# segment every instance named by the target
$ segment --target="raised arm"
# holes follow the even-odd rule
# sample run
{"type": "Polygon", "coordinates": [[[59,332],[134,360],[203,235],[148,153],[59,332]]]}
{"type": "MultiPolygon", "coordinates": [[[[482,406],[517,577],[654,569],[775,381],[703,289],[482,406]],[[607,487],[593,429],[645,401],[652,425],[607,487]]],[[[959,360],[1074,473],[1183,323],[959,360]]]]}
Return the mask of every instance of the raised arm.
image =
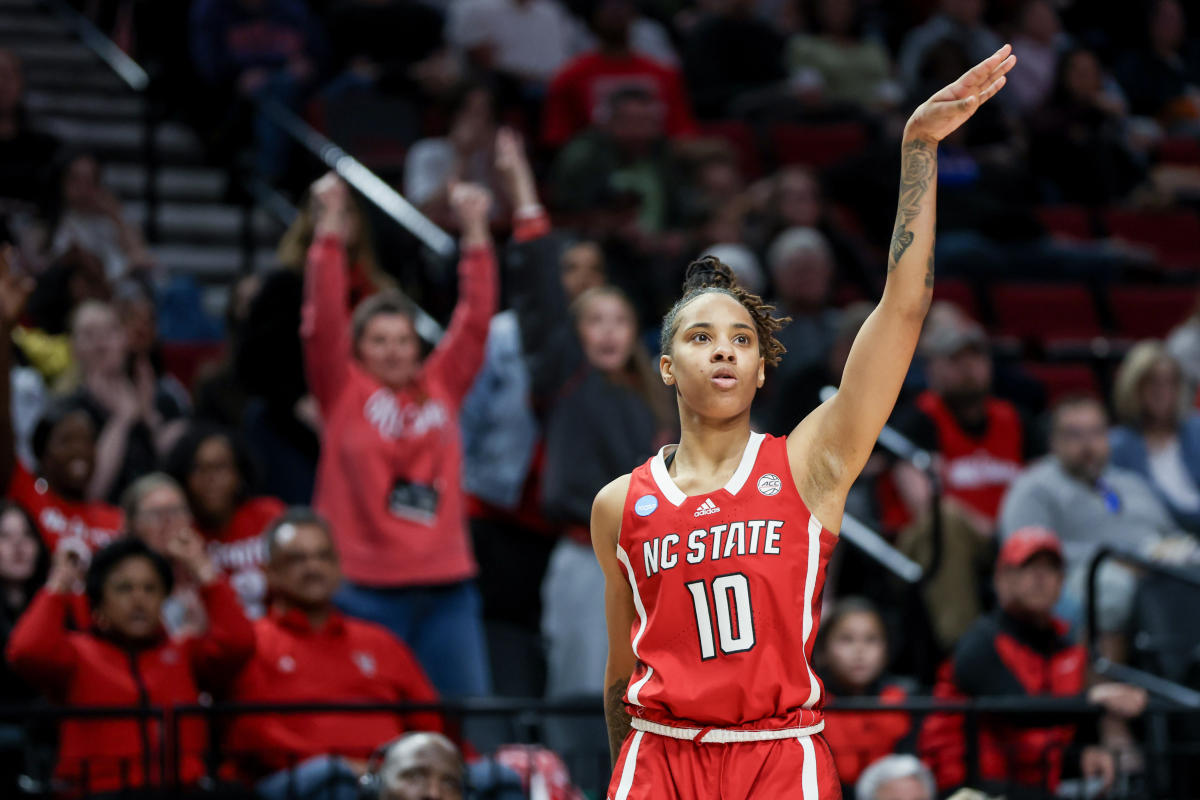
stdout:
{"type": "Polygon", "coordinates": [[[838,393],[803,420],[788,438],[789,456],[803,496],[830,531],[839,529],[845,494],[866,463],[881,430],[890,415],[911,362],[925,316],[931,302],[934,280],[934,250],[938,143],[966,121],[1003,86],[1015,59],[1008,44],[916,108],[906,125],[903,138],[899,201],[888,261],[888,275],[882,299],[858,333],[848,358],[838,393]]]}
{"type": "Polygon", "coordinates": [[[591,534],[594,550],[605,577],[605,597],[607,628],[609,643],[604,685],[604,711],[609,734],[610,754],[614,766],[624,741],[631,729],[631,718],[624,705],[623,697],[637,662],[632,648],[631,630],[637,616],[629,577],[617,558],[617,545],[620,529],[622,511],[630,480],[626,474],[608,484],[598,494],[592,507],[591,534]]]}
{"type": "Polygon", "coordinates": [[[72,598],[82,588],[84,577],[83,567],[78,554],[71,548],[61,547],[54,553],[51,570],[45,586],[35,596],[30,606],[17,622],[9,639],[6,656],[13,669],[31,683],[51,692],[61,691],[66,687],[79,663],[79,654],[67,629],[72,598]]]}
{"type": "Polygon", "coordinates": [[[0,252],[0,491],[7,491],[16,464],[15,437],[12,421],[11,396],[12,334],[24,310],[34,285],[33,279],[16,271],[14,262],[16,255],[12,246],[5,246],[0,252]]]}
{"type": "Polygon", "coordinates": [[[305,267],[301,330],[306,375],[311,391],[323,409],[327,410],[345,385],[351,358],[350,314],[347,308],[348,264],[345,244],[351,232],[353,215],[349,190],[343,181],[332,172],[315,182],[311,190],[315,217],[313,241],[309,248],[305,267]]]}

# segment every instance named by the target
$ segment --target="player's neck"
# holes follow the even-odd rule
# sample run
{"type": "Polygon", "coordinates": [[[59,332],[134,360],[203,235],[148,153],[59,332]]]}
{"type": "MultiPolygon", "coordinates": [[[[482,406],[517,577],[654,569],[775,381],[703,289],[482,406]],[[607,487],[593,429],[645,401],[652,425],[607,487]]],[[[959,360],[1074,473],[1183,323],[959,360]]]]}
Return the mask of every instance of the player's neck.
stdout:
{"type": "Polygon", "coordinates": [[[680,441],[669,471],[672,476],[689,480],[701,480],[705,483],[721,477],[720,486],[733,474],[740,462],[751,434],[748,415],[744,415],[722,423],[682,419],[680,441]]]}

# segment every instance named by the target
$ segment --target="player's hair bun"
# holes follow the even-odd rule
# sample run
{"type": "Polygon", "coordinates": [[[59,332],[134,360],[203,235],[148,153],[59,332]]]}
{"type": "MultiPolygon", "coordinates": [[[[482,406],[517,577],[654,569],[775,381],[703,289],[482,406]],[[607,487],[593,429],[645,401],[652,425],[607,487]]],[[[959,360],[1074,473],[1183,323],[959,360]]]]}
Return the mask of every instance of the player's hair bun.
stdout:
{"type": "Polygon", "coordinates": [[[706,255],[690,263],[687,268],[683,285],[684,296],[691,292],[707,288],[732,289],[737,285],[736,277],[730,267],[714,256],[706,255]]]}

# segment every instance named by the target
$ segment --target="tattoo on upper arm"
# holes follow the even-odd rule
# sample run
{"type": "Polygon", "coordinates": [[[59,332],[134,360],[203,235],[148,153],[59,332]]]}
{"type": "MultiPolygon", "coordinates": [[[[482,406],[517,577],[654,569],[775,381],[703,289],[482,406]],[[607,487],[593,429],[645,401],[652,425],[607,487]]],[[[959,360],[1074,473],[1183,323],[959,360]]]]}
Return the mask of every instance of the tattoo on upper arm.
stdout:
{"type": "MultiPolygon", "coordinates": [[[[895,227],[891,241],[888,271],[894,270],[914,239],[914,233],[908,228],[919,214],[921,202],[932,184],[936,169],[936,154],[928,144],[921,140],[914,140],[904,145],[902,159],[902,171],[895,227]]],[[[927,282],[932,278],[927,276],[927,282]]]]}
{"type": "Polygon", "coordinates": [[[934,268],[934,253],[931,251],[927,264],[927,270],[925,278],[925,287],[932,289],[934,286],[935,281],[934,268]]]}
{"type": "Polygon", "coordinates": [[[610,753],[614,766],[623,743],[631,728],[631,716],[624,706],[623,697],[630,678],[618,679],[609,687],[605,694],[605,713],[609,735],[610,753]]]}

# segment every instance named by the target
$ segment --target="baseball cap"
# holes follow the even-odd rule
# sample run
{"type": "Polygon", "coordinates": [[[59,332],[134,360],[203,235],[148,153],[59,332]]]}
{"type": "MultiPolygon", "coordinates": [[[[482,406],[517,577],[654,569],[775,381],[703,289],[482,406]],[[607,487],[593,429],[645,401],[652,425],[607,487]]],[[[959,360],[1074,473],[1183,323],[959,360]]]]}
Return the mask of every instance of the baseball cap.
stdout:
{"type": "Polygon", "coordinates": [[[1061,565],[1063,558],[1061,543],[1054,532],[1046,528],[1038,526],[1026,526],[1015,531],[1006,539],[1000,549],[997,559],[997,566],[1022,566],[1035,556],[1044,553],[1051,553],[1061,565]]]}
{"type": "Polygon", "coordinates": [[[988,349],[988,337],[983,328],[976,322],[969,320],[942,323],[927,332],[921,343],[923,352],[928,356],[950,356],[960,352],[968,347],[974,347],[984,350],[988,349]]]}

